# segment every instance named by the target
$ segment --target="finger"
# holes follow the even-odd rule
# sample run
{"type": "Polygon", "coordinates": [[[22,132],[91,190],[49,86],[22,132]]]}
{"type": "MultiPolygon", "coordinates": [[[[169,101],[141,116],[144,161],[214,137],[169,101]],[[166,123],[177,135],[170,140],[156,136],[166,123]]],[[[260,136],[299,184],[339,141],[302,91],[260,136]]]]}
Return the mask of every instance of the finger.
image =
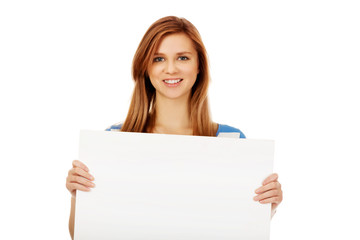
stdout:
{"type": "Polygon", "coordinates": [[[76,168],[72,168],[70,171],[70,175],[76,175],[81,176],[89,180],[93,181],[94,179],[94,177],[89,173],[78,167],[74,167],[76,168]]]}
{"type": "Polygon", "coordinates": [[[69,182],[72,183],[77,183],[83,185],[87,187],[95,187],[95,184],[93,182],[89,181],[84,178],[80,176],[74,176],[74,175],[69,177],[69,182]]]}
{"type": "Polygon", "coordinates": [[[271,203],[275,203],[278,204],[282,201],[281,200],[278,196],[270,198],[269,198],[259,201],[261,204],[271,203]]]}
{"type": "Polygon", "coordinates": [[[70,183],[70,189],[74,190],[78,190],[82,191],[89,192],[91,189],[80,184],[76,183],[70,183]]]}
{"type": "Polygon", "coordinates": [[[74,168],[77,167],[78,167],[88,172],[89,170],[87,166],[85,164],[78,160],[74,160],[72,163],[72,164],[74,168]]]}
{"type": "Polygon", "coordinates": [[[272,174],[265,179],[262,184],[265,185],[271,182],[276,181],[277,181],[278,177],[278,174],[276,173],[274,173],[272,174]]]}
{"type": "Polygon", "coordinates": [[[259,188],[254,192],[258,194],[271,190],[272,189],[281,189],[281,184],[279,182],[275,181],[276,182],[271,182],[266,185],[259,188]]]}
{"type": "Polygon", "coordinates": [[[277,190],[270,190],[272,191],[268,191],[264,193],[258,195],[253,198],[255,201],[259,201],[267,198],[278,196],[280,195],[280,192],[277,190]]]}

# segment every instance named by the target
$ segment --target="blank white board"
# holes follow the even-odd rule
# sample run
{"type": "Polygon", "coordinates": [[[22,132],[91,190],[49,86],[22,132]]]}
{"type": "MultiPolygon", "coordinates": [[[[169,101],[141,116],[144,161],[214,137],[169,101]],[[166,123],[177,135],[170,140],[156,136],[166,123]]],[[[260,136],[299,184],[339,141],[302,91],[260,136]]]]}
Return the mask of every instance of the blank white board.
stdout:
{"type": "Polygon", "coordinates": [[[253,200],[255,189],[261,186],[262,181],[272,172],[274,145],[273,140],[259,140],[155,134],[96,131],[81,131],[80,138],[79,160],[86,164],[95,178],[96,187],[89,192],[77,192],[75,223],[75,240],[104,239],[149,240],[194,240],[269,239],[270,217],[270,204],[263,205],[253,200]]]}

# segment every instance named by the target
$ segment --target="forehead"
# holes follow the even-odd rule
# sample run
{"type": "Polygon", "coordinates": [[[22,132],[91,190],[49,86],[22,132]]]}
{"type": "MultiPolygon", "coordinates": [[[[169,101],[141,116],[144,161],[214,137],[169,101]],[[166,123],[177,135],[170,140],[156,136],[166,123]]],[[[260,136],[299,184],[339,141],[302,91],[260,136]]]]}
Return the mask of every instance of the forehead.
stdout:
{"type": "Polygon", "coordinates": [[[193,42],[185,33],[174,33],[176,34],[171,34],[164,37],[160,42],[156,51],[156,53],[171,54],[171,53],[184,52],[196,52],[193,42]]]}

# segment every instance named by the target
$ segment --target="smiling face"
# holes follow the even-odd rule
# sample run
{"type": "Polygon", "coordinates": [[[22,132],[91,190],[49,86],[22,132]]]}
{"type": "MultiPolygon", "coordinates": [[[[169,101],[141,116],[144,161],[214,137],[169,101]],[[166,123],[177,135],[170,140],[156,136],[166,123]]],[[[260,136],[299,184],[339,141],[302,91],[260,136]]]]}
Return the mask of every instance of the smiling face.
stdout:
{"type": "Polygon", "coordinates": [[[162,39],[152,59],[148,72],[150,80],[156,91],[157,98],[180,99],[189,100],[192,87],[196,80],[199,69],[197,52],[194,47],[191,39],[184,33],[177,33],[166,36],[162,39]]]}

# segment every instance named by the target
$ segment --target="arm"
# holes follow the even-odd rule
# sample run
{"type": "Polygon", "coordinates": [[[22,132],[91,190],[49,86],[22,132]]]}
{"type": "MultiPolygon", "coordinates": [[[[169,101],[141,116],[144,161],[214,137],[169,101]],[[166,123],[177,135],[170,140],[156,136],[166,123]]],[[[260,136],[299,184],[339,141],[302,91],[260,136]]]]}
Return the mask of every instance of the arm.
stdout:
{"type": "Polygon", "coordinates": [[[76,198],[72,197],[71,200],[71,209],[69,221],[69,232],[71,236],[72,239],[74,239],[74,228],[75,212],[76,198]]]}

